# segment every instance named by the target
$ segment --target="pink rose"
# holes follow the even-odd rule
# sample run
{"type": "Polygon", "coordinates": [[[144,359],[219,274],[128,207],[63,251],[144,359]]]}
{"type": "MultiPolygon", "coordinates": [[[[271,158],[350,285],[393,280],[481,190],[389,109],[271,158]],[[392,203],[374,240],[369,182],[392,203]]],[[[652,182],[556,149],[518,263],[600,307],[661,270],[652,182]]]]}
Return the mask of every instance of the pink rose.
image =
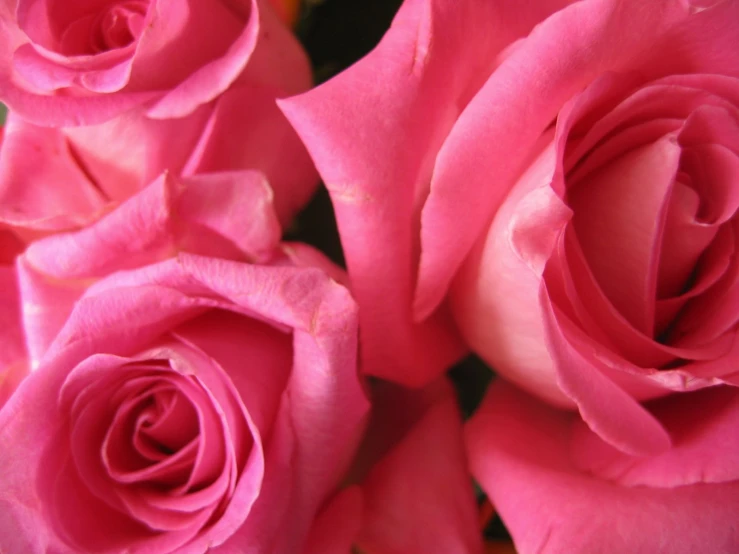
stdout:
{"type": "Polygon", "coordinates": [[[319,270],[281,264],[255,265],[182,253],[164,262],[116,273],[93,284],[81,298],[38,369],[23,382],[0,413],[0,437],[4,446],[0,455],[0,548],[7,553],[52,552],[170,552],[289,553],[299,551],[315,514],[346,467],[361,431],[367,403],[358,380],[356,364],[356,307],[347,291],[319,270]]]}
{"type": "Polygon", "coordinates": [[[140,105],[150,117],[159,119],[183,117],[213,100],[237,82],[297,92],[310,84],[309,64],[296,40],[277,18],[268,3],[260,0],[187,0],[108,0],[92,4],[54,0],[5,0],[0,10],[0,99],[23,117],[39,124],[61,126],[98,124],[140,105]]]}
{"type": "Polygon", "coordinates": [[[586,553],[607,552],[690,554],[700,552],[731,554],[739,551],[739,535],[736,528],[739,500],[739,395],[736,388],[716,387],[667,397],[648,403],[646,408],[670,433],[675,447],[655,456],[631,456],[604,442],[577,414],[555,409],[502,381],[493,384],[476,415],[467,423],[466,439],[473,473],[491,499],[513,537],[518,553],[586,553]]]}
{"type": "MultiPolygon", "coordinates": [[[[414,344],[429,344],[428,334],[443,325],[445,305],[450,304],[464,341],[500,373],[556,404],[579,409],[586,421],[607,440],[632,452],[652,453],[670,447],[666,431],[638,402],[668,394],[736,380],[739,265],[735,241],[739,192],[739,26],[739,2],[639,1],[587,0],[564,6],[540,1],[508,8],[504,2],[411,0],[404,4],[389,32],[375,51],[343,74],[314,90],[281,105],[306,143],[332,195],[362,316],[370,372],[414,382],[427,374],[413,369],[414,344]],[[409,358],[393,365],[391,354],[407,350],[409,358]]],[[[442,342],[435,339],[429,350],[440,368],[442,342]]]]}
{"type": "Polygon", "coordinates": [[[339,493],[326,507],[316,521],[303,554],[348,554],[353,553],[378,554],[482,554],[483,548],[475,501],[462,440],[462,425],[453,392],[447,382],[437,381],[422,391],[411,391],[380,382],[374,386],[372,419],[356,460],[350,479],[361,481],[339,493]]]}

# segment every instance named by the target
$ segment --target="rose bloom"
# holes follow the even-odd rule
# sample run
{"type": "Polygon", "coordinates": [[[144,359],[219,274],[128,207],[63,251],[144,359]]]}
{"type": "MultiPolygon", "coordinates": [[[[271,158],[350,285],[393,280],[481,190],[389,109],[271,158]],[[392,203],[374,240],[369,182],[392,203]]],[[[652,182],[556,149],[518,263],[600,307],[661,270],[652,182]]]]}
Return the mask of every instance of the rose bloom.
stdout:
{"type": "Polygon", "coordinates": [[[0,97],[12,110],[37,123],[56,126],[100,123],[137,106],[145,106],[148,115],[155,118],[174,118],[188,115],[200,105],[208,103],[238,81],[275,85],[307,78],[309,69],[297,41],[277,18],[268,2],[257,0],[176,1],[168,0],[108,0],[92,4],[54,0],[6,0],[0,9],[0,97]]]}
{"type": "Polygon", "coordinates": [[[41,137],[41,132],[15,116],[9,120],[4,149],[11,149],[22,161],[24,172],[13,166],[0,177],[0,189],[8,188],[5,179],[32,181],[38,171],[28,171],[30,158],[39,157],[38,148],[46,149],[45,158],[58,162],[66,155],[97,185],[105,199],[121,200],[152,181],[165,170],[181,174],[254,168],[266,173],[276,194],[275,206],[281,221],[286,225],[314,192],[318,176],[298,137],[275,105],[275,97],[299,93],[312,86],[309,61],[295,38],[274,15],[270,2],[249,1],[183,2],[148,0],[102,2],[88,6],[83,3],[21,1],[5,3],[0,12],[0,99],[10,107],[11,113],[37,125],[54,127],[57,137],[41,137]]]}
{"type": "MultiPolygon", "coordinates": [[[[595,437],[633,463],[680,454],[692,471],[671,464],[664,475],[622,482],[661,489],[655,499],[667,507],[679,487],[712,483],[731,492],[738,468],[730,432],[700,400],[715,395],[732,399],[737,381],[739,296],[736,211],[739,186],[739,2],[585,0],[576,3],[413,0],[405,2],[381,44],[359,64],[314,90],[280,104],[306,143],[332,196],[360,311],[367,371],[407,383],[425,382],[453,359],[453,320],[465,343],[502,375],[551,404],[578,412],[595,437]],[[684,432],[707,433],[716,425],[727,444],[726,460],[713,464],[723,453],[707,440],[683,450],[684,432]],[[673,402],[684,419],[672,419],[662,413],[661,402],[673,402]]],[[[475,476],[489,489],[496,478],[512,485],[495,496],[504,520],[519,512],[514,538],[521,543],[528,514],[541,502],[534,487],[526,504],[513,491],[527,479],[525,472],[497,472],[496,461],[475,461],[475,476]]],[[[636,519],[625,520],[621,530],[636,546],[670,514],[662,508],[652,525],[636,519]]],[[[597,531],[586,548],[578,550],[574,536],[587,522],[582,509],[564,532],[577,552],[599,551],[597,531]]],[[[546,512],[549,525],[531,528],[541,542],[526,542],[525,553],[539,550],[557,514],[546,512]]],[[[607,518],[627,504],[605,502],[597,504],[607,518]]],[[[476,446],[480,456],[505,456],[504,448],[476,446]]],[[[724,523],[734,505],[705,517],[724,523]]],[[[685,504],[701,526],[701,506],[685,504]]],[[[615,473],[600,473],[601,481],[618,480],[615,473]]],[[[596,439],[581,448],[599,452],[596,439]]],[[[567,503],[566,485],[558,501],[567,503]]]]}
{"type": "Polygon", "coordinates": [[[327,505],[316,520],[303,554],[346,554],[355,553],[378,554],[482,554],[483,547],[476,505],[463,442],[461,418],[452,387],[441,379],[422,389],[412,390],[377,381],[372,386],[372,414],[368,428],[347,480],[354,483],[337,494],[327,505]]]}
{"type": "Polygon", "coordinates": [[[162,262],[114,274],[88,287],[36,371],[26,378],[0,412],[1,460],[3,471],[0,481],[0,546],[5,553],[54,552],[191,552],[286,553],[299,551],[315,514],[344,471],[357,442],[368,405],[356,374],[356,307],[347,290],[318,269],[297,267],[287,261],[260,265],[186,254],[162,262]]]}

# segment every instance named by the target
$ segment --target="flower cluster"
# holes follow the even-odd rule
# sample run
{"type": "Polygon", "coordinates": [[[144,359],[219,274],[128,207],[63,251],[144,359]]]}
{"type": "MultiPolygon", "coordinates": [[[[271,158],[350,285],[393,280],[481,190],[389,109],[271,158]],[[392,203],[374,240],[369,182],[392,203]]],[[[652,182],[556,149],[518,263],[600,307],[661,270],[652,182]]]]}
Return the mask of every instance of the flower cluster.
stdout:
{"type": "Polygon", "coordinates": [[[739,552],[739,67],[739,0],[405,0],[378,46],[354,64],[314,88],[310,61],[292,30],[301,5],[291,0],[0,0],[0,101],[8,107],[0,150],[0,553],[442,554],[527,553],[739,552]],[[303,241],[310,233],[295,220],[323,180],[331,199],[347,268],[303,241]],[[457,375],[453,386],[446,373],[472,352],[496,375],[491,384],[457,375]],[[513,542],[494,542],[484,532],[495,510],[513,542]]]}

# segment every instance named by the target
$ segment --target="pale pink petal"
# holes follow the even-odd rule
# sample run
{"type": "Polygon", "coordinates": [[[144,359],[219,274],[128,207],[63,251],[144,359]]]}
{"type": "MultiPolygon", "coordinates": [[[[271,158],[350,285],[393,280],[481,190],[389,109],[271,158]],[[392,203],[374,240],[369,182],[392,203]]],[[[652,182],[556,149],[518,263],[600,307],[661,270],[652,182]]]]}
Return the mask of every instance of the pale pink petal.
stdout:
{"type": "Polygon", "coordinates": [[[561,392],[556,380],[555,363],[547,345],[542,296],[548,293],[543,278],[545,266],[571,216],[571,212],[550,186],[554,177],[557,160],[556,143],[550,142],[521,178],[497,213],[488,230],[463,265],[451,289],[451,305],[457,323],[466,341],[476,353],[504,375],[528,390],[561,406],[573,406],[572,401],[561,392]]]}

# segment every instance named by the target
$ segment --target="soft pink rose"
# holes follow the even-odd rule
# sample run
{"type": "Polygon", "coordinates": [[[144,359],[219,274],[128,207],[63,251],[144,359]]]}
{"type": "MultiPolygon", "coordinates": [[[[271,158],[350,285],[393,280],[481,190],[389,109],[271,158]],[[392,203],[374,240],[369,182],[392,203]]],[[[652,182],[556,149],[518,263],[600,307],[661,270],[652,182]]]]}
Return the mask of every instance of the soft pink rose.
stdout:
{"type": "Polygon", "coordinates": [[[372,397],[372,418],[349,479],[361,481],[339,493],[326,507],[316,521],[303,554],[349,554],[353,552],[371,554],[482,554],[483,548],[475,500],[463,445],[461,419],[451,387],[440,380],[422,391],[411,391],[379,382],[375,384],[372,397]]]}
{"type": "Polygon", "coordinates": [[[513,537],[519,554],[590,553],[689,554],[700,552],[731,554],[739,551],[739,536],[736,525],[739,503],[739,396],[736,388],[718,387],[663,398],[646,404],[649,411],[670,433],[675,447],[664,453],[652,456],[632,456],[612,447],[595,434],[577,414],[553,408],[502,381],[493,384],[476,415],[467,423],[466,439],[473,473],[491,499],[513,537]]]}
{"type": "Polygon", "coordinates": [[[261,0],[106,0],[94,3],[66,2],[59,0],[5,0],[0,7],[0,99],[23,117],[40,124],[57,126],[94,124],[107,120],[137,106],[143,106],[149,116],[156,118],[175,118],[188,115],[200,106],[213,100],[237,81],[287,90],[306,85],[310,80],[307,60],[296,40],[277,18],[268,3],[261,0]]]}
{"type": "MultiPolygon", "coordinates": [[[[411,370],[417,342],[430,343],[424,333],[437,324],[448,302],[466,343],[500,373],[556,404],[578,408],[587,422],[608,440],[632,452],[652,453],[670,447],[667,433],[638,401],[736,380],[739,345],[736,322],[739,312],[736,208],[739,204],[739,25],[739,1],[716,2],[586,0],[558,7],[552,2],[505,3],[480,1],[408,0],[378,49],[341,76],[281,106],[305,141],[332,193],[353,284],[361,307],[369,371],[409,382],[426,375],[411,370]],[[396,351],[408,352],[409,360],[391,363],[396,351]]],[[[442,365],[441,340],[426,350],[442,365]]]]}
{"type": "Polygon", "coordinates": [[[258,265],[182,253],[173,259],[108,276],[87,289],[36,371],[27,377],[0,412],[0,468],[0,548],[11,554],[95,552],[209,552],[289,554],[300,549],[318,508],[337,484],[355,448],[368,405],[356,374],[356,307],[347,290],[317,269],[295,267],[288,263],[258,265]]]}

